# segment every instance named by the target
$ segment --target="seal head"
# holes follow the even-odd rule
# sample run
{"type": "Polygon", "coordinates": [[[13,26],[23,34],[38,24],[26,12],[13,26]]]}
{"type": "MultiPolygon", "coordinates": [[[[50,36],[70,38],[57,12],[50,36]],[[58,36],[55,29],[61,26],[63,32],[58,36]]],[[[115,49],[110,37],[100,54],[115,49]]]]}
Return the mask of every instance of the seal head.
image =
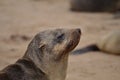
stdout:
{"type": "Polygon", "coordinates": [[[68,53],[74,49],[77,45],[79,43],[80,37],[81,32],[80,29],[57,29],[55,30],[48,30],[38,33],[31,42],[28,47],[28,51],[27,49],[25,56],[23,57],[29,58],[35,63],[37,67],[41,69],[45,74],[47,74],[50,80],[64,80],[66,75],[67,64],[68,60],[68,53]]]}

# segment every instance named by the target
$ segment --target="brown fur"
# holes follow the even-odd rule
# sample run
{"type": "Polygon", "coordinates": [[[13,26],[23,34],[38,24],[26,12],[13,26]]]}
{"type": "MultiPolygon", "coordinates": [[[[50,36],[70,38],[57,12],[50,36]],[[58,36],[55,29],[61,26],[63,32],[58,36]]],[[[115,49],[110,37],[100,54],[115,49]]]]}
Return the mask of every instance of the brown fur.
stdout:
{"type": "Polygon", "coordinates": [[[27,50],[24,56],[20,59],[14,64],[8,66],[1,71],[0,72],[0,80],[65,80],[66,74],[67,65],[68,57],[68,53],[74,49],[77,45],[79,41],[80,35],[81,34],[80,29],[58,29],[54,30],[49,30],[38,33],[33,39],[29,45],[27,50]]]}

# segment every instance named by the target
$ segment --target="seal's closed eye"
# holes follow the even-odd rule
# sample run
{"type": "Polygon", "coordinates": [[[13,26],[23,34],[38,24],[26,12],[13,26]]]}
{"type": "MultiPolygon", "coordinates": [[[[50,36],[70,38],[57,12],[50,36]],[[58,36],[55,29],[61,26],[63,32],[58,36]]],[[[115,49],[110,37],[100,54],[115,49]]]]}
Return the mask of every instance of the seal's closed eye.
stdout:
{"type": "Polygon", "coordinates": [[[57,39],[64,39],[64,34],[62,34],[58,36],[57,39]]]}
{"type": "Polygon", "coordinates": [[[65,34],[64,33],[60,34],[58,37],[57,35],[56,42],[61,43],[65,38],[65,34]]]}

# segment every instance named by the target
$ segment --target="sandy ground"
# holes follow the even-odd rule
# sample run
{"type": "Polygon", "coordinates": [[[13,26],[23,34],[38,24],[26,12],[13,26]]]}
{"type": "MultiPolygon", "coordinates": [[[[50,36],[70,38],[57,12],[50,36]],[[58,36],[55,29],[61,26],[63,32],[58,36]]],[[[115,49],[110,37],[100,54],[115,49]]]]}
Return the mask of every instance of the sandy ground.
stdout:
{"type": "MultiPolygon", "coordinates": [[[[113,19],[113,15],[109,13],[87,13],[83,12],[79,13],[69,11],[69,1],[67,0],[0,0],[0,69],[2,69],[9,64],[14,63],[18,58],[22,57],[26,49],[28,44],[35,34],[40,31],[47,29],[56,28],[73,28],[78,27],[76,28],[81,28],[82,32],[82,34],[81,41],[77,47],[77,48],[81,48],[88,45],[88,44],[95,43],[98,39],[99,38],[111,31],[118,30],[120,30],[120,19],[113,19]]],[[[70,54],[69,60],[67,77],[66,80],[120,80],[120,56],[116,56],[103,53],[104,52],[90,52],[88,53],[75,56],[71,55],[70,54]]]]}

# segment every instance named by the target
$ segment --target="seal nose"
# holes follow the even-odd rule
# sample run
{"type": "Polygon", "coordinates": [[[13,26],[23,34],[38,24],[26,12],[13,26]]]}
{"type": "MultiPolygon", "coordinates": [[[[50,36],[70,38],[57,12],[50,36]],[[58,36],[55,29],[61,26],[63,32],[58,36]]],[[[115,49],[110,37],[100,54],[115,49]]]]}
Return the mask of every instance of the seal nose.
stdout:
{"type": "Polygon", "coordinates": [[[76,29],[76,31],[80,34],[81,34],[81,30],[80,29],[76,29]]]}

